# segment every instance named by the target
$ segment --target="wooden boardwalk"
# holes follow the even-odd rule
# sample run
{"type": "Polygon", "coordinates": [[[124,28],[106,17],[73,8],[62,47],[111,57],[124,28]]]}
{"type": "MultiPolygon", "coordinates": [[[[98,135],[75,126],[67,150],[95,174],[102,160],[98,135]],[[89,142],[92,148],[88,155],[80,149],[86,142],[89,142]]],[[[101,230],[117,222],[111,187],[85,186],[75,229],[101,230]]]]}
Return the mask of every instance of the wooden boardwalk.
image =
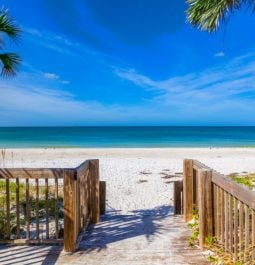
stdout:
{"type": "Polygon", "coordinates": [[[152,265],[205,264],[209,264],[208,260],[199,249],[193,248],[188,246],[188,238],[191,232],[183,221],[181,216],[173,216],[170,207],[164,206],[157,209],[136,211],[129,215],[122,215],[121,212],[109,212],[103,217],[101,222],[95,226],[90,228],[87,232],[82,235],[82,239],[79,250],[72,254],[66,254],[62,252],[62,248],[58,246],[16,246],[8,247],[4,246],[0,247],[0,264],[6,265],[17,264],[60,264],[113,265],[152,265]]]}

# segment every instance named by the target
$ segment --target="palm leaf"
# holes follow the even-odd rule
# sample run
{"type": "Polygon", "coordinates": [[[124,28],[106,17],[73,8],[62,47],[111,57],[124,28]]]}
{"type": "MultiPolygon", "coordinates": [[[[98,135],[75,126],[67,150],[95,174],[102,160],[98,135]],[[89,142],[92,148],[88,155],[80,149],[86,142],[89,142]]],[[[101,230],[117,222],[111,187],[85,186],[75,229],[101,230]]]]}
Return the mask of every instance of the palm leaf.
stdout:
{"type": "Polygon", "coordinates": [[[218,28],[221,22],[225,22],[229,15],[230,15],[236,10],[240,9],[243,5],[247,5],[247,7],[255,11],[255,0],[187,0],[189,7],[187,11],[187,20],[194,26],[206,31],[213,32],[218,28]]]}
{"type": "Polygon", "coordinates": [[[21,33],[21,29],[16,25],[14,21],[10,16],[8,12],[8,10],[4,10],[0,11],[0,32],[6,33],[8,37],[16,41],[19,37],[21,33]]]}
{"type": "Polygon", "coordinates": [[[2,70],[1,75],[5,77],[13,76],[16,75],[18,67],[21,61],[21,58],[15,53],[2,53],[4,54],[0,54],[0,62],[2,65],[2,70]]]}

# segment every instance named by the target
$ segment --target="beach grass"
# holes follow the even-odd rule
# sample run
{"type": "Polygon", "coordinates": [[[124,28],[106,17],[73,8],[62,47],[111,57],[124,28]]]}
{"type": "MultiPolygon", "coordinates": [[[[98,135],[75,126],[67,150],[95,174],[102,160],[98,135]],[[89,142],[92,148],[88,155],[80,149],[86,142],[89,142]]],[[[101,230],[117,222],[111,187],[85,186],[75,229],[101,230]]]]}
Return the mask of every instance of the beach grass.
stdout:
{"type": "MultiPolygon", "coordinates": [[[[6,181],[1,179],[0,184],[0,238],[6,238],[6,206],[7,208],[6,199],[6,181]]],[[[15,234],[17,229],[16,222],[17,218],[16,207],[17,209],[16,200],[16,192],[17,186],[16,182],[10,181],[9,185],[10,195],[10,224],[11,234],[15,234]]],[[[19,204],[20,214],[19,218],[21,227],[25,225],[26,199],[26,187],[25,183],[19,183],[19,204]]],[[[31,222],[35,221],[36,217],[36,203],[37,205],[36,196],[36,185],[29,185],[29,198],[30,220],[31,222]]],[[[45,196],[45,186],[40,185],[39,188],[38,209],[39,207],[38,215],[39,219],[45,218],[46,201],[45,196]]],[[[55,190],[55,186],[49,184],[48,189],[48,204],[49,218],[54,218],[55,214],[55,203],[56,203],[54,195],[55,190]]],[[[63,188],[59,185],[58,208],[58,217],[63,219],[63,211],[59,209],[59,205],[63,205],[63,188]]]]}

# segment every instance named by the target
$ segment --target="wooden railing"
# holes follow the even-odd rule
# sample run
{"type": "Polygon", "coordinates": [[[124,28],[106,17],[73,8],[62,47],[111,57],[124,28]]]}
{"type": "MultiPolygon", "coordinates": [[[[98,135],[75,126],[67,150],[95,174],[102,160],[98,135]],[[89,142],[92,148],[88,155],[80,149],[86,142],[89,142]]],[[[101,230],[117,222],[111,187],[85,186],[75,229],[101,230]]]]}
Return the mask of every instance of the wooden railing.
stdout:
{"type": "Polygon", "coordinates": [[[225,252],[230,253],[234,260],[247,264],[254,264],[255,260],[255,192],[235,182],[229,178],[219,173],[196,160],[184,160],[183,199],[183,206],[184,220],[187,222],[193,219],[193,214],[195,209],[198,213],[199,219],[199,246],[204,249],[206,238],[215,237],[222,246],[225,252]]]}
{"type": "MultiPolygon", "coordinates": [[[[40,169],[22,168],[0,168],[0,243],[28,244],[35,243],[57,243],[64,244],[64,250],[68,252],[74,251],[77,245],[80,232],[87,227],[89,223],[96,223],[99,221],[100,209],[100,186],[102,186],[102,195],[105,194],[105,185],[99,185],[99,160],[87,160],[76,168],[44,168],[40,169]]],[[[101,204],[105,204],[105,197],[101,197],[101,204]]],[[[101,208],[105,207],[101,205],[101,208]]]]}

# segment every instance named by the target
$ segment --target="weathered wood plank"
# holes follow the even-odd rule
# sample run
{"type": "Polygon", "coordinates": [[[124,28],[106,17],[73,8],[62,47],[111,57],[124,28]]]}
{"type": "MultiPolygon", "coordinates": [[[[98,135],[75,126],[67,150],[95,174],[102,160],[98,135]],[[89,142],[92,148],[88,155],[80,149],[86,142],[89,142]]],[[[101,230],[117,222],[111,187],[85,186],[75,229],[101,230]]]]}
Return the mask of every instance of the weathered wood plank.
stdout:
{"type": "Polygon", "coordinates": [[[67,170],[65,171],[64,172],[64,225],[65,229],[64,238],[64,248],[65,252],[72,252],[74,251],[76,247],[76,243],[75,218],[76,217],[75,210],[76,201],[75,186],[75,178],[76,178],[74,170],[67,170]]]}
{"type": "Polygon", "coordinates": [[[255,210],[252,210],[252,258],[255,262],[255,210]]]}
{"type": "Polygon", "coordinates": [[[46,178],[45,181],[45,211],[46,227],[46,239],[49,239],[49,191],[48,182],[48,178],[46,178]]]}
{"type": "Polygon", "coordinates": [[[225,217],[226,219],[224,207],[225,205],[225,197],[223,189],[221,187],[221,241],[222,245],[225,245],[225,217]]]}
{"type": "Polygon", "coordinates": [[[61,244],[59,245],[63,244],[64,240],[62,239],[28,239],[16,239],[12,240],[0,240],[0,244],[10,244],[19,245],[36,244],[61,244]]]}
{"type": "Polygon", "coordinates": [[[40,230],[39,229],[39,179],[35,179],[36,189],[36,238],[39,239],[40,230]]]}
{"type": "Polygon", "coordinates": [[[21,238],[20,237],[20,201],[19,197],[20,199],[20,193],[19,180],[20,179],[16,178],[16,214],[17,230],[17,239],[21,238]]]}
{"type": "Polygon", "coordinates": [[[26,208],[25,206],[26,212],[25,218],[26,220],[26,238],[27,240],[30,239],[30,199],[29,195],[30,197],[29,190],[29,180],[27,177],[26,182],[26,208]]]}
{"type": "Polygon", "coordinates": [[[229,222],[229,252],[233,253],[233,197],[229,194],[229,222]]]}
{"type": "Polygon", "coordinates": [[[234,260],[237,261],[238,261],[238,201],[235,197],[234,199],[234,260]]]}
{"type": "Polygon", "coordinates": [[[229,249],[229,222],[228,218],[229,214],[228,216],[229,204],[229,198],[228,193],[224,191],[224,200],[225,204],[224,208],[225,214],[225,229],[224,227],[225,231],[225,251],[228,251],[229,249]]]}
{"type": "Polygon", "coordinates": [[[244,204],[241,202],[239,202],[239,241],[240,239],[239,244],[239,251],[240,261],[243,262],[244,260],[244,252],[243,254],[244,248],[244,243],[243,245],[244,241],[244,204]]]}
{"type": "Polygon", "coordinates": [[[59,228],[58,213],[58,179],[59,178],[55,177],[55,187],[54,192],[55,190],[54,195],[54,204],[55,220],[55,236],[57,240],[59,236],[59,228]]]}
{"type": "Polygon", "coordinates": [[[205,238],[208,237],[212,237],[213,235],[213,205],[212,182],[211,183],[212,172],[208,170],[198,170],[198,182],[199,204],[199,208],[198,206],[199,212],[199,244],[202,249],[204,248],[205,238]]]}
{"type": "Polygon", "coordinates": [[[10,238],[11,233],[10,228],[10,184],[9,179],[6,179],[6,219],[7,217],[6,224],[6,235],[9,240],[10,238]]]}
{"type": "Polygon", "coordinates": [[[100,214],[103,215],[105,214],[106,210],[106,182],[104,181],[100,181],[100,193],[99,191],[100,195],[100,214]]]}
{"type": "Polygon", "coordinates": [[[245,211],[245,244],[244,257],[244,261],[246,262],[248,261],[249,251],[249,241],[250,235],[249,218],[249,209],[247,205],[246,204],[244,209],[245,211]]]}
{"type": "Polygon", "coordinates": [[[184,221],[187,222],[191,220],[192,220],[193,216],[193,161],[188,159],[185,159],[183,163],[183,177],[184,175],[183,184],[183,190],[184,210],[184,221]]]}
{"type": "Polygon", "coordinates": [[[56,176],[59,178],[63,178],[63,170],[65,169],[51,168],[0,168],[0,175],[4,178],[49,178],[53,178],[56,176]]]}
{"type": "Polygon", "coordinates": [[[90,170],[89,169],[89,160],[87,160],[84,162],[76,168],[77,179],[78,178],[79,178],[85,175],[86,175],[86,171],[90,170]]]}
{"type": "Polygon", "coordinates": [[[90,169],[91,187],[91,192],[92,190],[91,199],[91,222],[94,223],[94,224],[99,222],[100,215],[100,211],[99,192],[99,160],[90,160],[90,169]]]}
{"type": "Polygon", "coordinates": [[[216,236],[218,240],[220,240],[222,231],[221,230],[221,226],[222,212],[221,207],[222,209],[222,200],[221,198],[222,194],[221,189],[218,185],[217,188],[217,198],[216,202],[217,206],[216,205],[217,209],[217,222],[216,220],[217,230],[216,228],[217,233],[216,236]]]}

